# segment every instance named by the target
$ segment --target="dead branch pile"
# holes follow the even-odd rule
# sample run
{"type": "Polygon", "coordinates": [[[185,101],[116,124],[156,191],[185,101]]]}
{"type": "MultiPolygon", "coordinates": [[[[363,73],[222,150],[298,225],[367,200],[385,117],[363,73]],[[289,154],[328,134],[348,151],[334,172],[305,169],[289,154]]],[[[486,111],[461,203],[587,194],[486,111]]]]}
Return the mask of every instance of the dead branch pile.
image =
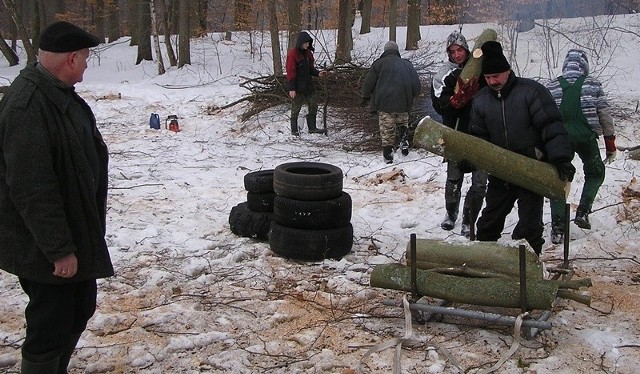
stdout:
{"type": "MultiPolygon", "coordinates": [[[[330,75],[324,78],[314,78],[316,86],[320,115],[318,127],[324,127],[329,132],[341,131],[344,136],[340,137],[339,143],[346,151],[380,151],[380,141],[377,114],[371,112],[369,106],[361,106],[361,93],[364,80],[368,71],[365,67],[350,64],[330,67],[330,75]]],[[[209,113],[229,108],[243,102],[250,103],[249,108],[240,117],[243,122],[266,110],[278,107],[286,114],[290,108],[290,102],[286,77],[270,75],[253,78],[246,78],[240,85],[251,93],[222,107],[207,107],[209,113]]],[[[431,74],[425,71],[433,64],[429,63],[413,62],[423,82],[422,96],[414,102],[414,108],[410,116],[410,135],[412,136],[418,121],[432,110],[431,103],[429,97],[431,74]]]]}

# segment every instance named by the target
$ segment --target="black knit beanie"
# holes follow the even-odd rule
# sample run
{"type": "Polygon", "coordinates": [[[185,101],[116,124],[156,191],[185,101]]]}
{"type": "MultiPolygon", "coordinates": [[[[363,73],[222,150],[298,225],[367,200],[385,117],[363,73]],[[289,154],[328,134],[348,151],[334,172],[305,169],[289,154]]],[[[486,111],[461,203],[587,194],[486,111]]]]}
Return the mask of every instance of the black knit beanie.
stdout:
{"type": "Polygon", "coordinates": [[[511,67],[503,53],[502,47],[500,43],[495,41],[488,41],[483,43],[481,48],[482,52],[482,74],[492,74],[501,73],[507,71],[511,69],[511,67]]]}

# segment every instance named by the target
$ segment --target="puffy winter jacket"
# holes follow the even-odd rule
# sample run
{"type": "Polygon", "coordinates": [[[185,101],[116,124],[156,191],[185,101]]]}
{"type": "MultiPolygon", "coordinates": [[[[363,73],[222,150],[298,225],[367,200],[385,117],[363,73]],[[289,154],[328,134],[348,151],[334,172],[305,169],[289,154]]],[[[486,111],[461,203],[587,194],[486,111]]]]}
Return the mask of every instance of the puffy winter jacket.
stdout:
{"type": "MultiPolygon", "coordinates": [[[[589,65],[587,56],[584,51],[577,49],[572,49],[567,53],[562,70],[562,76],[566,79],[568,83],[572,84],[580,77],[585,76],[580,98],[582,111],[593,131],[598,135],[602,135],[606,136],[615,135],[615,128],[613,119],[610,113],[610,108],[600,82],[596,79],[589,76],[589,65]]],[[[558,106],[560,106],[563,96],[563,92],[558,77],[547,84],[547,86],[558,106]]]]}
{"type": "Polygon", "coordinates": [[[113,269],[105,240],[108,154],[106,146],[96,126],[95,119],[87,103],[76,94],[72,87],[62,87],[31,63],[17,77],[0,103],[0,215],[0,268],[15,275],[37,282],[56,284],[113,276],[113,269]],[[75,276],[69,279],[53,276],[54,261],[73,253],[78,258],[78,270],[75,276]]]}
{"type": "Polygon", "coordinates": [[[398,113],[411,112],[413,101],[420,93],[421,89],[421,84],[417,72],[409,60],[401,58],[400,53],[396,50],[389,50],[382,53],[381,57],[374,61],[368,72],[363,86],[362,97],[371,102],[371,109],[374,111],[380,111],[388,113],[398,113]]]}
{"type": "Polygon", "coordinates": [[[476,95],[472,103],[470,126],[472,133],[494,144],[517,153],[554,164],[572,160],[573,154],[569,146],[567,132],[562,122],[562,117],[560,112],[549,92],[543,85],[530,79],[516,77],[512,71],[506,84],[499,93],[488,86],[483,87],[476,95]]]}

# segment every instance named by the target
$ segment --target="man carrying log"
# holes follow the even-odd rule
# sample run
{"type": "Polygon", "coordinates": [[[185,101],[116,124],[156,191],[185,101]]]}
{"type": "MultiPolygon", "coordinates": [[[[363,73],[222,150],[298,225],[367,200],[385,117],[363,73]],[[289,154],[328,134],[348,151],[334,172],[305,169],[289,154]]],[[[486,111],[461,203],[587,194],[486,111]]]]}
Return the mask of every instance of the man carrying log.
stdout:
{"type": "MultiPolygon", "coordinates": [[[[441,115],[443,124],[458,131],[469,133],[469,117],[473,95],[478,91],[478,79],[474,77],[469,82],[465,83],[458,77],[470,56],[470,51],[465,37],[458,31],[454,31],[448,37],[446,43],[446,51],[448,59],[433,78],[431,89],[431,96],[434,109],[441,115]],[[458,90],[456,93],[456,84],[458,84],[458,90]]],[[[450,160],[446,160],[447,164],[447,177],[445,187],[445,203],[446,213],[441,225],[443,230],[453,230],[458,216],[462,185],[465,172],[470,172],[465,166],[450,160]]],[[[472,174],[471,185],[464,200],[461,231],[462,235],[469,238],[471,231],[471,225],[475,223],[475,219],[481,208],[486,191],[487,179],[487,173],[476,169],[472,174]]]]}
{"type": "MultiPolygon", "coordinates": [[[[595,78],[589,76],[589,65],[587,55],[583,50],[571,49],[567,54],[563,66],[561,76],[551,81],[547,86],[560,109],[567,129],[572,150],[576,152],[582,161],[585,179],[574,221],[577,226],[583,229],[590,229],[591,225],[588,217],[591,207],[605,176],[605,169],[604,162],[609,163],[615,159],[616,153],[614,122],[609,110],[609,105],[604,94],[601,83],[595,78]],[[603,135],[606,151],[606,157],[603,163],[598,144],[598,138],[603,135]]],[[[551,236],[552,243],[559,244],[563,242],[564,236],[564,209],[566,202],[562,200],[551,200],[552,227],[551,236]]]]}
{"type": "MultiPolygon", "coordinates": [[[[567,132],[562,122],[562,116],[551,95],[544,85],[529,79],[518,77],[512,71],[499,42],[489,41],[482,44],[482,73],[488,85],[479,90],[473,100],[470,121],[471,132],[496,145],[531,158],[537,159],[554,165],[561,180],[571,181],[576,170],[571,163],[573,153],[569,144],[567,132]]],[[[506,217],[512,209],[515,202],[518,202],[518,222],[512,233],[512,239],[526,239],[536,254],[540,254],[544,243],[542,218],[543,212],[543,196],[493,176],[488,177],[486,204],[477,225],[477,239],[481,241],[497,241],[501,236],[506,217]]]]}

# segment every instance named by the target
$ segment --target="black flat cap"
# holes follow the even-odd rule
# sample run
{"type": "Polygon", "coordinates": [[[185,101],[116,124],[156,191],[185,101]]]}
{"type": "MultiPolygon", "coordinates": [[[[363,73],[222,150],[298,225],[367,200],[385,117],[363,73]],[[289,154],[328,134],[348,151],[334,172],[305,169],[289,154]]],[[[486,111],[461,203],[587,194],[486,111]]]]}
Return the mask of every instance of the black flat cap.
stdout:
{"type": "Polygon", "coordinates": [[[100,44],[100,39],[75,25],[64,21],[58,21],[48,26],[41,34],[40,39],[39,48],[44,51],[64,53],[65,52],[71,52],[87,48],[95,47],[100,44]]]}

